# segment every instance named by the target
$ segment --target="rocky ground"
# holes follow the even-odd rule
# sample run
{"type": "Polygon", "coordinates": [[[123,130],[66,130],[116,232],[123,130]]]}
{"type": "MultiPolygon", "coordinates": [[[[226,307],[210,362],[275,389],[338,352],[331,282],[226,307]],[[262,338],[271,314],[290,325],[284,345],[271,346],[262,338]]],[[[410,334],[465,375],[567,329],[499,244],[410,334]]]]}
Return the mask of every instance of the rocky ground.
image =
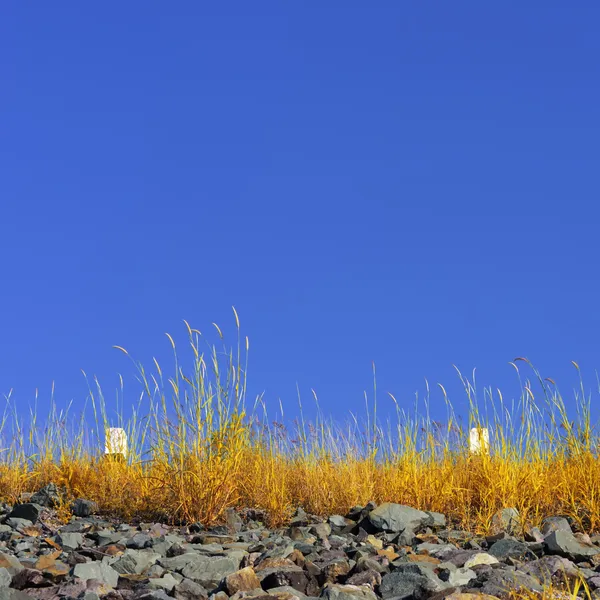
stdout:
{"type": "Polygon", "coordinates": [[[96,505],[81,498],[72,505],[73,517],[67,525],[53,525],[53,506],[59,492],[52,484],[31,497],[27,503],[3,507],[0,528],[0,600],[78,598],[86,600],[155,600],[181,599],[239,600],[245,596],[262,600],[304,600],[317,597],[329,600],[426,599],[470,600],[476,594],[502,598],[514,589],[541,590],[543,584],[581,577],[600,599],[600,537],[574,533],[568,521],[560,517],[547,518],[540,529],[530,529],[524,538],[517,536],[520,515],[513,509],[506,509],[495,516],[496,535],[484,538],[448,527],[445,516],[391,503],[354,508],[347,515],[334,515],[324,520],[297,511],[288,527],[276,530],[265,528],[257,511],[227,512],[227,525],[206,529],[199,525],[169,526],[159,523],[126,524],[94,515],[96,505]]]}

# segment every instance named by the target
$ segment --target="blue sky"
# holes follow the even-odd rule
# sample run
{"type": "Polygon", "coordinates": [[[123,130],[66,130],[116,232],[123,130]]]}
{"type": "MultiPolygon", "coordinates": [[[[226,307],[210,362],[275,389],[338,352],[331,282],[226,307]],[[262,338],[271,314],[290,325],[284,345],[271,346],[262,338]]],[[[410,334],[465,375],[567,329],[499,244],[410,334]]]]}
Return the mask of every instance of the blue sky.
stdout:
{"type": "MultiPolygon", "coordinates": [[[[132,367],[112,346],[121,344],[146,363],[153,356],[168,361],[167,331],[184,341],[183,318],[204,332],[216,320],[233,343],[235,304],[251,342],[249,388],[275,406],[279,397],[293,413],[297,383],[307,400],[314,387],[326,412],[341,417],[363,406],[363,390],[372,388],[371,360],[376,362],[381,403],[387,390],[408,406],[425,379],[459,390],[453,363],[468,373],[476,366],[480,383],[516,392],[516,377],[507,361],[526,355],[568,395],[577,378],[570,361],[577,360],[592,383],[599,362],[598,193],[600,77],[598,72],[600,7],[595,3],[469,1],[433,4],[412,2],[197,3],[8,3],[0,23],[0,191],[0,389],[25,407],[38,387],[43,402],[55,380],[58,403],[83,405],[86,389],[79,369],[98,374],[110,397],[120,371],[130,383],[131,400],[137,397],[132,367]]],[[[465,397],[453,391],[459,409],[465,397]]]]}

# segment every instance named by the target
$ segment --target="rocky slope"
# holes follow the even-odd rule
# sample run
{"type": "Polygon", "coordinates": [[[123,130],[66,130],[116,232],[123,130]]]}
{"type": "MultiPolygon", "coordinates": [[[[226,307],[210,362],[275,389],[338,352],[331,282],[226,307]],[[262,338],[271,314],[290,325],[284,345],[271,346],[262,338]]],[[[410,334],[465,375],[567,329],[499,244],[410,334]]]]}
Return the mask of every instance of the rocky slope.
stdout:
{"type": "Polygon", "coordinates": [[[234,600],[249,597],[265,600],[304,600],[312,596],[332,600],[410,600],[431,599],[468,600],[476,593],[501,598],[514,589],[541,590],[544,584],[582,578],[600,599],[600,538],[573,532],[568,520],[560,517],[545,519],[542,528],[529,530],[524,538],[518,537],[519,515],[514,509],[506,509],[495,516],[496,535],[485,538],[450,528],[442,514],[421,511],[394,503],[353,508],[347,515],[334,515],[324,520],[297,511],[288,528],[276,530],[265,528],[257,511],[226,512],[227,524],[207,530],[196,524],[174,527],[159,523],[126,524],[94,515],[95,504],[82,499],[74,502],[71,522],[62,526],[52,526],[53,508],[58,492],[52,484],[31,497],[29,503],[3,507],[0,528],[0,600],[76,598],[84,599],[145,600],[191,599],[234,600]]]}

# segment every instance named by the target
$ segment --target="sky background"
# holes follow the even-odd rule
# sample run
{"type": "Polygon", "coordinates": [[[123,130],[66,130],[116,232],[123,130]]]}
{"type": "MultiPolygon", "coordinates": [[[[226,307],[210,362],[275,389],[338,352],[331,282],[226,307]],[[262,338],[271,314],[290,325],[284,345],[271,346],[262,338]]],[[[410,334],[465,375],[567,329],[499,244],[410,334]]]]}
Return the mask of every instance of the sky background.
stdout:
{"type": "MultiPolygon", "coordinates": [[[[0,394],[10,393],[23,412],[40,389],[40,403],[47,402],[53,380],[58,404],[83,406],[87,390],[80,369],[99,376],[111,403],[120,372],[126,379],[126,403],[138,399],[133,367],[112,345],[123,345],[139,360],[169,362],[170,346],[164,331],[185,343],[184,319],[213,338],[211,322],[218,322],[230,342],[235,343],[234,304],[250,341],[249,384],[252,395],[263,392],[274,409],[280,397],[289,415],[295,414],[297,383],[310,412],[310,388],[316,389],[323,411],[341,419],[364,406],[363,391],[372,389],[371,361],[375,361],[382,414],[392,406],[387,390],[408,408],[427,380],[445,384],[459,411],[467,404],[452,364],[469,373],[476,366],[479,384],[501,387],[509,398],[519,391],[511,359],[526,355],[570,397],[577,373],[569,361],[576,360],[594,386],[600,319],[599,239],[600,4],[592,2],[354,2],[185,2],[24,3],[4,1],[0,28],[0,394]]],[[[432,412],[444,411],[440,392],[433,391],[432,412]]]]}

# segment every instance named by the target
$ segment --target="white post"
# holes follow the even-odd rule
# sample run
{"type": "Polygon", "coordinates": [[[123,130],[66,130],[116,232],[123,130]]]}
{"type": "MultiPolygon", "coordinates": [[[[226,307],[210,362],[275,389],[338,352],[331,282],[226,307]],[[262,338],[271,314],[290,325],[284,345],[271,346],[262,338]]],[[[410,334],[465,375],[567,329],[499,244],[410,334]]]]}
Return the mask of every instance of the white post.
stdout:
{"type": "Polygon", "coordinates": [[[121,455],[122,459],[126,458],[127,452],[127,439],[125,430],[121,428],[106,428],[105,449],[105,455],[121,455]]]}
{"type": "Polygon", "coordinates": [[[470,440],[469,449],[471,454],[489,454],[489,449],[490,445],[489,438],[489,430],[486,428],[472,428],[470,431],[470,440]]]}

